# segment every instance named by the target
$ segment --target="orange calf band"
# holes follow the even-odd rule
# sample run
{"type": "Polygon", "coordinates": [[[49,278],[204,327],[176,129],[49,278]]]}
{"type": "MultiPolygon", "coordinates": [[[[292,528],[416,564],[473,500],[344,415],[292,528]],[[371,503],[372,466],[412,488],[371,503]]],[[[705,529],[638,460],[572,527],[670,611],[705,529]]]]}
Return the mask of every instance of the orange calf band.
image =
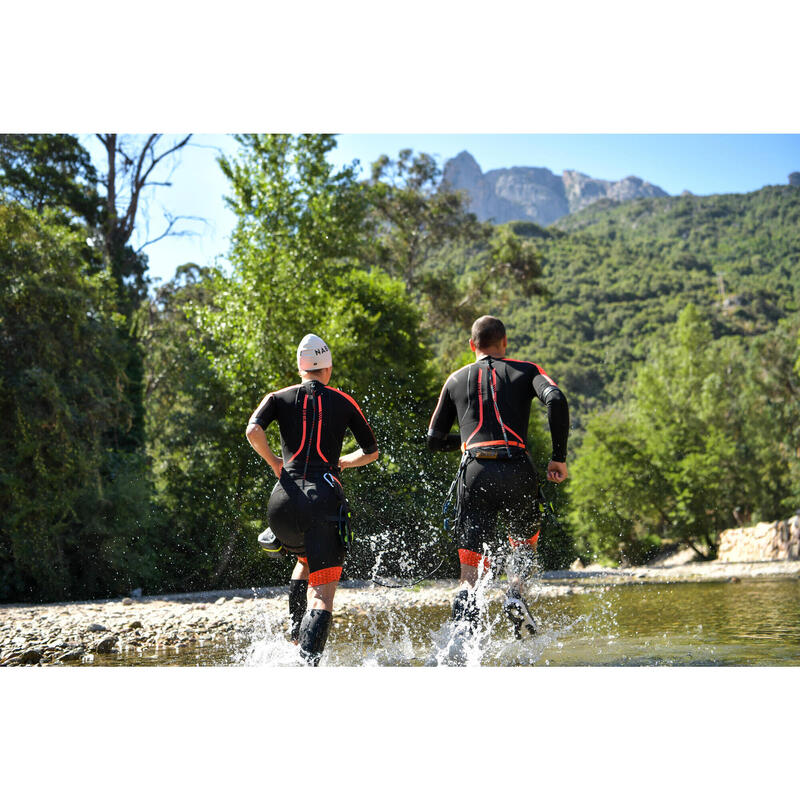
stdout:
{"type": "Polygon", "coordinates": [[[458,550],[460,564],[477,567],[483,562],[484,569],[489,569],[491,560],[474,551],[463,549],[458,550]]]}
{"type": "Polygon", "coordinates": [[[524,540],[516,540],[510,537],[509,538],[509,542],[512,547],[517,547],[525,544],[532,547],[536,547],[540,533],[538,530],[535,535],[528,539],[524,540]]]}
{"type": "Polygon", "coordinates": [[[298,557],[298,561],[302,563],[307,565],[308,562],[306,557],[298,557]]]}
{"type": "Polygon", "coordinates": [[[315,571],[310,573],[309,578],[309,584],[313,586],[317,586],[332,582],[339,581],[343,567],[331,567],[324,569],[315,571]]]}

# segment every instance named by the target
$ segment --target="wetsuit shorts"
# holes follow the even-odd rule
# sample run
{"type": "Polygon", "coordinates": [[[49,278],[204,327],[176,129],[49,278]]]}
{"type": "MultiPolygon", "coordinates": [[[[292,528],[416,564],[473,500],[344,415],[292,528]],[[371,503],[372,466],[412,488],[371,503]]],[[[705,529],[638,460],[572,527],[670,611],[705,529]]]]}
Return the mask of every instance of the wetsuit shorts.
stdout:
{"type": "Polygon", "coordinates": [[[268,504],[267,513],[270,527],[288,553],[307,559],[309,571],[309,584],[314,586],[340,580],[345,555],[344,546],[339,533],[338,514],[345,497],[337,476],[329,472],[301,475],[293,475],[289,470],[283,469],[280,478],[273,488],[268,504]]]}
{"type": "Polygon", "coordinates": [[[483,544],[490,546],[496,543],[498,518],[504,522],[510,544],[514,547],[525,544],[535,546],[538,540],[541,518],[538,501],[538,480],[535,468],[527,455],[508,459],[487,460],[470,458],[464,471],[459,532],[459,559],[462,564],[478,567],[483,557],[483,544]]]}

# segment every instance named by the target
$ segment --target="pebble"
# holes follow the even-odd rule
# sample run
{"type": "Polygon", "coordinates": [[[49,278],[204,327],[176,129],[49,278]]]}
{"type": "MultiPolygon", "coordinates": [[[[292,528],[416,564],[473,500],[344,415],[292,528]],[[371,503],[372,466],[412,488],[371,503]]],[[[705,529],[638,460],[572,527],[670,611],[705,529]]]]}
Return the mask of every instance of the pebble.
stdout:
{"type": "Polygon", "coordinates": [[[32,648],[25,651],[19,656],[19,662],[22,664],[35,664],[42,660],[42,651],[32,648]]]}
{"type": "Polygon", "coordinates": [[[113,649],[117,641],[117,637],[113,635],[110,635],[99,640],[92,648],[95,653],[110,653],[113,649]]]}
{"type": "Polygon", "coordinates": [[[131,597],[126,597],[122,599],[122,605],[129,606],[127,605],[132,605],[134,601],[131,597]]]}
{"type": "Polygon", "coordinates": [[[97,623],[93,623],[88,626],[87,630],[90,632],[103,632],[108,630],[107,626],[97,623]]]}
{"type": "Polygon", "coordinates": [[[214,605],[218,606],[222,605],[226,602],[226,598],[224,596],[219,598],[215,601],[214,605]]]}
{"type": "Polygon", "coordinates": [[[85,652],[84,648],[76,648],[78,649],[69,650],[59,656],[57,660],[61,662],[67,662],[79,660],[81,659],[85,652]]]}

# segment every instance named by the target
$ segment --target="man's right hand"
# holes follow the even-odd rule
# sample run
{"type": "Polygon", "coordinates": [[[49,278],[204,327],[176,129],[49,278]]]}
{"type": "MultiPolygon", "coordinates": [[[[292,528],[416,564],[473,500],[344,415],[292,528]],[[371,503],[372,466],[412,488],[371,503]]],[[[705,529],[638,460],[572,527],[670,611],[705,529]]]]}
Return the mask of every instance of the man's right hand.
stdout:
{"type": "Polygon", "coordinates": [[[269,464],[276,477],[279,478],[282,470],[283,464],[283,459],[279,458],[275,458],[274,460],[269,462],[269,464]]]}
{"type": "Polygon", "coordinates": [[[568,472],[566,464],[563,462],[550,461],[547,467],[547,479],[552,482],[560,483],[568,477],[568,472]]]}

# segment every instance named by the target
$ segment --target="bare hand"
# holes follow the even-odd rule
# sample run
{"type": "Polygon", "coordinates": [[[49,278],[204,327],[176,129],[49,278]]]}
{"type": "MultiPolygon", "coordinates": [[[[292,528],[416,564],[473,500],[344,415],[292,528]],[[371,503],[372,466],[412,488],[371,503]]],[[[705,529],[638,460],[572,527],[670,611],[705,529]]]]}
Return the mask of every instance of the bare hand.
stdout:
{"type": "Polygon", "coordinates": [[[552,482],[560,483],[568,477],[568,472],[566,464],[563,462],[550,461],[547,468],[547,479],[552,482]]]}
{"type": "Polygon", "coordinates": [[[272,462],[270,462],[270,466],[274,473],[276,477],[280,478],[281,473],[283,465],[283,459],[277,458],[272,462]]]}

